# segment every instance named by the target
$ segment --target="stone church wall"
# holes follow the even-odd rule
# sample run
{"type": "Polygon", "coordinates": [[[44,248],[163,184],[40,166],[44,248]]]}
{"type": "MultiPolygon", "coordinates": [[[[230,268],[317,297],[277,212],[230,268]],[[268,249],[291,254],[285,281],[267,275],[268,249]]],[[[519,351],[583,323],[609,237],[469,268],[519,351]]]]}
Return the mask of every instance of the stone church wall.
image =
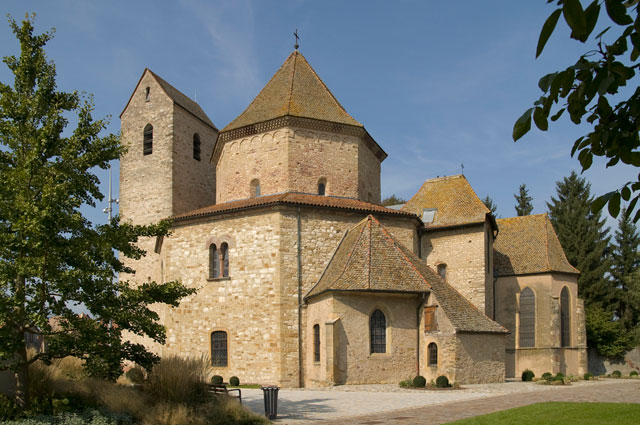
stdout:
{"type": "Polygon", "coordinates": [[[381,201],[381,185],[380,181],[381,169],[381,162],[366,145],[363,140],[359,140],[358,149],[358,170],[359,192],[359,199],[365,201],[379,204],[381,201]]]}
{"type": "Polygon", "coordinates": [[[424,233],[421,238],[422,248],[422,258],[435,270],[439,264],[446,264],[446,281],[481,310],[490,317],[492,316],[492,306],[486,301],[487,295],[487,287],[492,287],[491,277],[487,273],[485,224],[424,233]]]}

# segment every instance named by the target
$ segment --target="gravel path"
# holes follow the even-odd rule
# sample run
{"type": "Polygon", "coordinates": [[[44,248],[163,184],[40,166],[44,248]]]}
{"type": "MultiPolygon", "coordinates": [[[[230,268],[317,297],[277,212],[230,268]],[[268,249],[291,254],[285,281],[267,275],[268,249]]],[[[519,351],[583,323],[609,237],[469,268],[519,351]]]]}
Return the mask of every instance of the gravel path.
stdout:
{"type": "MultiPolygon", "coordinates": [[[[464,389],[432,391],[403,389],[395,385],[358,385],[340,386],[317,389],[280,389],[278,399],[278,417],[275,424],[305,424],[332,423],[339,424],[413,423],[428,424],[457,419],[528,404],[530,400],[547,401],[557,401],[575,397],[578,402],[590,394],[598,400],[606,401],[606,394],[630,391],[631,402],[640,402],[640,380],[605,380],[595,381],[579,381],[568,387],[544,385],[528,382],[511,382],[496,384],[465,385],[464,389]],[[444,405],[448,414],[432,417],[436,413],[432,406],[444,405]],[[479,399],[488,399],[478,403],[472,402],[479,399]]],[[[242,389],[243,404],[256,413],[264,414],[263,395],[261,389],[242,389]]]]}

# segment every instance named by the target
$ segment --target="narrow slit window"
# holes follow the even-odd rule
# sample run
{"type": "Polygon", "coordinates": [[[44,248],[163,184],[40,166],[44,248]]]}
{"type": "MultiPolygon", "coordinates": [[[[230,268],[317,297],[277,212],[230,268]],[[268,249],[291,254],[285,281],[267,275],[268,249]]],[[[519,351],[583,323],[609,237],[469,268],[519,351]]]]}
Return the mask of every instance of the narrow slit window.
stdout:
{"type": "Polygon", "coordinates": [[[386,353],[386,318],[382,310],[376,309],[372,314],[370,318],[370,353],[386,353]]]}
{"type": "Polygon", "coordinates": [[[568,287],[564,286],[561,292],[560,308],[561,318],[561,347],[567,347],[571,345],[570,324],[570,299],[568,287]]]}
{"type": "Polygon", "coordinates": [[[211,244],[209,248],[209,278],[214,279],[220,277],[220,267],[217,247],[215,244],[211,244]]]}
{"type": "Polygon", "coordinates": [[[143,155],[148,155],[152,154],[153,146],[153,127],[151,124],[147,124],[144,129],[143,136],[143,155]]]}
{"type": "Polygon", "coordinates": [[[436,344],[432,342],[428,346],[428,366],[431,367],[437,367],[438,361],[438,349],[436,344]]]}
{"type": "Polygon", "coordinates": [[[260,183],[258,179],[253,179],[250,184],[250,197],[253,198],[260,197],[261,193],[261,190],[260,183]]]}
{"type": "Polygon", "coordinates": [[[228,366],[227,332],[221,331],[216,331],[211,334],[211,358],[213,366],[224,367],[228,366]]]}
{"type": "Polygon", "coordinates": [[[150,87],[146,87],[145,90],[145,102],[149,102],[150,100],[150,87]]]}
{"type": "Polygon", "coordinates": [[[222,277],[229,277],[229,263],[228,244],[225,242],[221,244],[220,251],[221,258],[222,272],[222,277]]]}
{"type": "Polygon", "coordinates": [[[201,141],[199,136],[196,132],[193,137],[193,158],[198,161],[202,160],[201,159],[201,141]]]}
{"type": "Polygon", "coordinates": [[[325,196],[326,194],[326,180],[325,178],[321,178],[318,182],[318,195],[325,196]]]}
{"type": "Polygon", "coordinates": [[[313,325],[314,341],[314,362],[319,362],[320,360],[320,328],[318,324],[313,325]]]}
{"type": "Polygon", "coordinates": [[[442,280],[446,281],[447,264],[440,264],[437,266],[437,270],[438,274],[442,279],[442,280]]]}

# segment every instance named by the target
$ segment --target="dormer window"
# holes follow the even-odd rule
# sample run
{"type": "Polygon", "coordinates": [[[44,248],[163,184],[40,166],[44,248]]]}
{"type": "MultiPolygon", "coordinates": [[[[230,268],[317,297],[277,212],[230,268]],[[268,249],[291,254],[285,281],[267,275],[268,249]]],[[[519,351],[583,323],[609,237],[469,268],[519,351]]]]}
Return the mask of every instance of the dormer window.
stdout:
{"type": "Polygon", "coordinates": [[[200,161],[201,159],[201,143],[199,135],[196,132],[193,137],[193,157],[195,160],[200,161]]]}
{"type": "Polygon", "coordinates": [[[145,102],[149,102],[150,100],[150,87],[146,87],[145,90],[145,102]]]}

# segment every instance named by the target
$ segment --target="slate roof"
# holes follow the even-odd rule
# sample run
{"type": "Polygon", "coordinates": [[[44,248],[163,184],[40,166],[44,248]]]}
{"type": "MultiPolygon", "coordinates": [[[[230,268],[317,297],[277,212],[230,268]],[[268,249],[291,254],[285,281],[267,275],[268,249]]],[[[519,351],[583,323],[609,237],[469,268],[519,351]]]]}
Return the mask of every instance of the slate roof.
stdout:
{"type": "MultiPolygon", "coordinates": [[[[175,104],[177,104],[190,113],[217,131],[217,128],[198,104],[178,90],[165,80],[146,67],[138,83],[138,85],[147,71],[151,74],[161,87],[164,92],[172,99],[175,104]]],[[[133,94],[132,94],[123,111],[127,108],[133,94]]]]}
{"type": "Polygon", "coordinates": [[[439,304],[457,332],[477,332],[506,333],[507,330],[489,318],[472,304],[451,286],[445,282],[428,266],[386,230],[378,220],[369,215],[346,233],[320,279],[305,297],[305,301],[328,291],[414,293],[433,292],[439,304]]]}
{"type": "Polygon", "coordinates": [[[390,209],[379,205],[348,198],[325,196],[294,192],[286,192],[284,193],[262,196],[255,198],[245,199],[216,204],[174,216],[173,220],[178,221],[193,218],[266,206],[281,205],[290,205],[322,207],[365,212],[405,217],[417,218],[415,215],[409,212],[390,209]]]}
{"type": "Polygon", "coordinates": [[[574,274],[579,274],[578,270],[573,267],[568,261],[547,214],[541,214],[501,219],[497,220],[500,231],[494,243],[494,275],[499,276],[507,276],[551,272],[560,272],[574,274]]]}
{"type": "Polygon", "coordinates": [[[490,211],[478,197],[464,175],[455,175],[427,180],[413,197],[402,207],[402,211],[409,211],[422,217],[423,209],[437,209],[432,222],[424,224],[427,228],[432,227],[449,226],[480,222],[484,222],[490,211]]]}
{"type": "Polygon", "coordinates": [[[296,50],[290,54],[281,67],[246,109],[246,110],[220,131],[224,132],[285,116],[293,116],[327,121],[361,127],[363,125],[349,115],[312,68],[302,54],[296,50]]]}

